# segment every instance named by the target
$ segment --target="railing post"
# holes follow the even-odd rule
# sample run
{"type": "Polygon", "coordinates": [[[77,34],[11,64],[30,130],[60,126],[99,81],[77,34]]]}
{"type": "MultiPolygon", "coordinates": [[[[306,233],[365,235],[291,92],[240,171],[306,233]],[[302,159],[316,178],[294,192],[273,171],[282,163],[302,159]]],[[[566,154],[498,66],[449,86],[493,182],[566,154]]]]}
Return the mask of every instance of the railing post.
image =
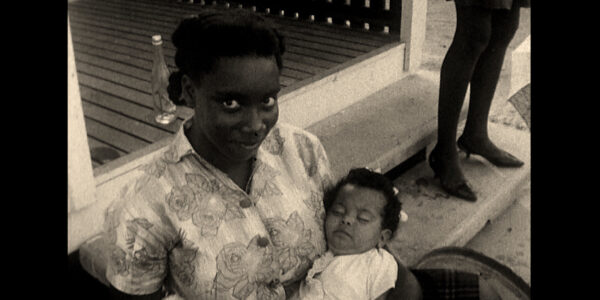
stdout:
{"type": "Polygon", "coordinates": [[[400,34],[400,38],[401,42],[405,43],[405,53],[404,70],[409,71],[416,71],[419,67],[421,62],[422,50],[425,38],[426,26],[427,0],[402,0],[402,10],[400,34]]]}
{"type": "Polygon", "coordinates": [[[72,212],[90,204],[95,200],[95,185],[86,130],[82,108],[74,56],[70,27],[70,23],[68,20],[68,105],[67,109],[68,115],[68,212],[72,212]]]}

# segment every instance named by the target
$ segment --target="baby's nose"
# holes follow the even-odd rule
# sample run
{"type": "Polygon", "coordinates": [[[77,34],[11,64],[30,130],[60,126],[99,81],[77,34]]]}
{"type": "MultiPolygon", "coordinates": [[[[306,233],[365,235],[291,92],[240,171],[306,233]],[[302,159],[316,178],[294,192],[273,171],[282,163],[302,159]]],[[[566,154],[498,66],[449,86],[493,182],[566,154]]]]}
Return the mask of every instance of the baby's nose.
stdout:
{"type": "Polygon", "coordinates": [[[353,222],[353,218],[348,215],[344,215],[346,216],[343,216],[341,220],[342,222],[342,224],[351,225],[353,222]]]}

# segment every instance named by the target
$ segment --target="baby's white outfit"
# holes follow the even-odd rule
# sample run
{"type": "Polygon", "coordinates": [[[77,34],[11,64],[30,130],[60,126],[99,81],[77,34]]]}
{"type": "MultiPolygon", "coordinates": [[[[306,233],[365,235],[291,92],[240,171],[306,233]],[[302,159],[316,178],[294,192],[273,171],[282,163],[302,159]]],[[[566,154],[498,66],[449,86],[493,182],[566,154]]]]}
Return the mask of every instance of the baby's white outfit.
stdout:
{"type": "Polygon", "coordinates": [[[305,280],[301,283],[299,293],[300,299],[374,299],[395,286],[395,282],[397,277],[397,264],[394,258],[390,253],[383,249],[372,249],[360,254],[334,256],[332,252],[328,251],[319,258],[314,261],[313,267],[309,270],[305,280]]]}

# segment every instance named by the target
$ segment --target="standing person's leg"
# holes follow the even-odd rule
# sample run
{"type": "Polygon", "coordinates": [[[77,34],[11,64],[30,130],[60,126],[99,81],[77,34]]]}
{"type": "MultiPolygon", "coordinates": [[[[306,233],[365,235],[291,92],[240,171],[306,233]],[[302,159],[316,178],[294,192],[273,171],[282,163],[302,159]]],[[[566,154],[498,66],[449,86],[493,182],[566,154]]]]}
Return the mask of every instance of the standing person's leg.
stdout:
{"type": "Polygon", "coordinates": [[[479,58],[472,75],[471,84],[470,102],[467,120],[463,134],[458,142],[458,146],[468,153],[480,154],[498,166],[511,167],[517,167],[523,165],[521,161],[504,151],[496,147],[489,138],[487,128],[490,109],[501,71],[506,51],[518,28],[520,7],[515,4],[519,1],[515,1],[511,10],[502,9],[492,10],[492,32],[488,45],[479,58]]]}
{"type": "Polygon", "coordinates": [[[440,179],[442,187],[450,194],[473,201],[477,198],[467,184],[459,165],[456,144],[457,127],[460,113],[468,85],[480,56],[486,48],[491,37],[492,23],[492,11],[478,7],[456,5],[457,21],[456,30],[451,44],[445,57],[441,68],[438,113],[438,136],[437,143],[430,157],[430,164],[436,174],[440,179]]]}

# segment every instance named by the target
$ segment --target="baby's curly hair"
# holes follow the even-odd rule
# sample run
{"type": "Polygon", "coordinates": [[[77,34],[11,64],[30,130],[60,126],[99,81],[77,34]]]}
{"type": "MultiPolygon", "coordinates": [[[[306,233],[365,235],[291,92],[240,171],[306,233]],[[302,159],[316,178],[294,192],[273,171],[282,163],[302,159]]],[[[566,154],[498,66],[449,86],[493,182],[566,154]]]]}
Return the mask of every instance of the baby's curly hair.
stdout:
{"type": "Polygon", "coordinates": [[[365,168],[357,168],[353,169],[335,185],[327,189],[324,194],[324,203],[325,211],[328,212],[336,198],[341,188],[348,184],[371,189],[381,192],[387,201],[386,205],[384,207],[384,213],[382,223],[382,228],[391,230],[393,235],[397,228],[400,220],[400,212],[402,208],[401,202],[397,199],[393,183],[385,175],[371,171],[365,168]]]}

